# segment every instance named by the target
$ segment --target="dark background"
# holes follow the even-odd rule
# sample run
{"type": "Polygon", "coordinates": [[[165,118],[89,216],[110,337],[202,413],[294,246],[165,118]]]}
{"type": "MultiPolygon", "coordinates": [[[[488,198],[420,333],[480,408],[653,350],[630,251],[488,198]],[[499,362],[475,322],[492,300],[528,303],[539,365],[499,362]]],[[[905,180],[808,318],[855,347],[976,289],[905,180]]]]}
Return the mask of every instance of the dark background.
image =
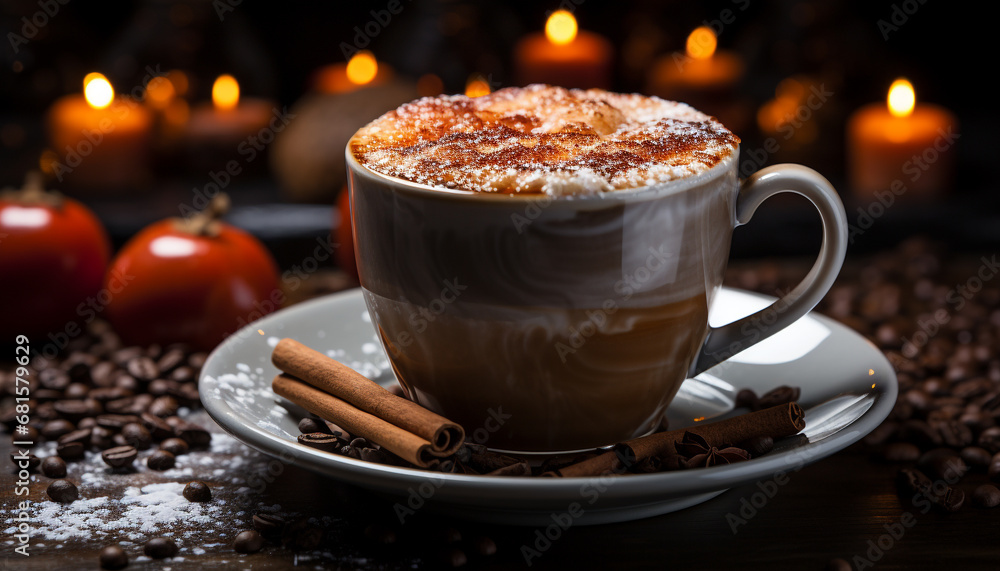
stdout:
{"type": "MultiPolygon", "coordinates": [[[[854,2],[805,0],[623,1],[585,0],[574,9],[581,28],[607,35],[616,48],[615,90],[642,92],[651,57],[682,49],[688,31],[730,8],[737,17],[719,36],[720,47],[740,53],[748,65],[739,93],[756,108],[773,96],[776,84],[786,77],[806,73],[836,94],[813,118],[820,130],[817,140],[799,155],[769,157],[771,162],[789,159],[815,167],[840,189],[852,223],[867,203],[856,201],[845,187],[844,127],[849,113],[864,104],[883,100],[893,78],[906,75],[916,86],[918,100],[942,105],[956,114],[961,138],[953,150],[957,165],[952,184],[931,203],[897,205],[850,246],[853,253],[891,246],[913,233],[927,233],[960,249],[980,249],[1000,243],[998,204],[992,179],[995,134],[1000,127],[991,77],[995,50],[987,27],[993,16],[959,1],[854,2]],[[909,12],[904,23],[885,38],[877,23],[909,12]]],[[[150,64],[186,70],[198,80],[190,100],[205,100],[212,78],[227,71],[238,76],[245,95],[267,96],[291,107],[305,94],[312,72],[324,65],[344,60],[341,43],[353,44],[358,28],[373,19],[370,10],[383,10],[389,2],[240,3],[218,16],[222,1],[69,2],[15,55],[7,34],[22,32],[22,18],[40,11],[37,1],[3,0],[0,30],[5,38],[0,54],[0,186],[18,185],[46,146],[43,120],[46,109],[60,96],[79,91],[82,76],[99,69],[118,87],[138,84],[150,64]]],[[[510,54],[518,38],[541,29],[547,14],[559,5],[555,2],[486,2],[402,0],[403,9],[367,47],[406,78],[433,72],[442,78],[447,92],[461,92],[469,75],[482,72],[496,88],[514,84],[510,54]]],[[[265,168],[236,180],[228,190],[236,205],[231,219],[264,239],[281,262],[301,258],[295,247],[330,231],[332,197],[296,205],[265,168]],[[280,220],[240,215],[241,209],[279,203],[287,206],[280,220]]],[[[152,220],[175,215],[177,200],[190,201],[191,189],[206,184],[205,172],[170,164],[158,171],[151,187],[100,197],[59,188],[91,205],[109,228],[116,246],[152,220]]],[[[818,222],[804,201],[789,197],[762,208],[752,224],[736,231],[733,257],[813,253],[818,243],[818,222]]],[[[752,126],[739,134],[747,147],[763,137],[752,126]]]]}

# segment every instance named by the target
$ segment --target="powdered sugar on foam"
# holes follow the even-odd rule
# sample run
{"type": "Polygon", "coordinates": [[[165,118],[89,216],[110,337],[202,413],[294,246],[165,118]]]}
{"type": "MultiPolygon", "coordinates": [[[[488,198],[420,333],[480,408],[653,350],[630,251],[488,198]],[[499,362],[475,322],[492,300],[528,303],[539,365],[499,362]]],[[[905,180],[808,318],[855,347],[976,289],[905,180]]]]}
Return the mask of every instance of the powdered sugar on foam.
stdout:
{"type": "Polygon", "coordinates": [[[366,167],[383,174],[437,187],[483,192],[563,195],[590,194],[651,185],[699,174],[733,154],[740,140],[713,118],[685,104],[636,94],[621,94],[598,90],[572,90],[535,84],[524,88],[507,88],[476,99],[458,95],[424,98],[404,105],[367,125],[351,141],[352,152],[366,167]]]}

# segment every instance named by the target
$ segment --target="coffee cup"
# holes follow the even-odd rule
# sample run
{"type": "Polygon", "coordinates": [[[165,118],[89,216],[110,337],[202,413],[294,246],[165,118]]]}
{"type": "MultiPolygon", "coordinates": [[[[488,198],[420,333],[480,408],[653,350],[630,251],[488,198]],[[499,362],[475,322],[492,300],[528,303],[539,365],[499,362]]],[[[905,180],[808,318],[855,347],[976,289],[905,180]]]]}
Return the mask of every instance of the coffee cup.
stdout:
{"type": "Polygon", "coordinates": [[[743,181],[738,177],[738,147],[721,154],[714,164],[672,180],[596,193],[555,196],[544,192],[518,193],[483,192],[418,182],[380,172],[361,162],[349,143],[346,154],[357,263],[365,302],[397,378],[410,399],[463,425],[470,440],[498,450],[526,453],[559,453],[601,447],[649,433],[657,427],[682,382],[783,329],[810,311],[830,288],[843,263],[847,240],[846,214],[836,191],[824,177],[805,166],[782,164],[765,168],[743,181]],[[816,207],[822,220],[823,237],[817,260],[803,281],[767,308],[729,324],[714,328],[708,324],[709,309],[722,284],[734,228],[747,222],[764,199],[783,192],[800,193],[816,207]]]}

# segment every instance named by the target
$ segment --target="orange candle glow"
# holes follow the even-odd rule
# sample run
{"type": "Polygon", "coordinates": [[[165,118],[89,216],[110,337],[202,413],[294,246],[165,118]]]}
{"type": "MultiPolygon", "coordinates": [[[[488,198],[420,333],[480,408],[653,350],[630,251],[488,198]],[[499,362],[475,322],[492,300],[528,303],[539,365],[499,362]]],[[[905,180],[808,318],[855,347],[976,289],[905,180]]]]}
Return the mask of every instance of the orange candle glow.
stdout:
{"type": "Polygon", "coordinates": [[[186,135],[190,143],[196,147],[214,147],[235,154],[241,145],[268,128],[269,123],[280,115],[280,110],[275,108],[273,103],[262,99],[241,97],[239,82],[232,75],[220,75],[212,85],[212,105],[202,104],[192,109],[186,135]]]}
{"type": "Polygon", "coordinates": [[[83,80],[83,94],[65,96],[54,103],[47,116],[48,137],[56,159],[49,162],[51,173],[58,181],[94,189],[132,187],[140,185],[146,180],[149,142],[152,119],[149,111],[135,100],[116,96],[111,83],[100,73],[90,73],[83,80]]]}
{"type": "Polygon", "coordinates": [[[313,89],[323,93],[344,93],[371,86],[383,84],[391,78],[393,74],[391,69],[383,63],[378,62],[373,53],[367,50],[363,50],[356,53],[345,63],[336,63],[325,66],[315,72],[312,82],[313,89]]]}
{"type": "Polygon", "coordinates": [[[547,20],[544,33],[534,33],[520,40],[515,47],[514,59],[515,71],[519,84],[544,83],[566,87],[587,88],[609,88],[611,83],[612,46],[606,38],[597,34],[579,29],[575,17],[567,10],[556,10],[547,20]]]}
{"type": "Polygon", "coordinates": [[[736,54],[717,49],[717,37],[711,28],[703,26],[696,29],[688,36],[684,54],[677,53],[662,57],[655,65],[649,80],[650,93],[674,99],[682,99],[679,95],[684,96],[693,93],[719,92],[733,89],[743,76],[744,66],[742,60],[736,54]]]}
{"type": "Polygon", "coordinates": [[[954,116],[942,107],[924,103],[918,104],[912,84],[904,79],[898,79],[890,86],[886,102],[870,104],[860,109],[851,116],[847,128],[848,147],[847,151],[850,185],[860,197],[870,198],[876,193],[889,190],[896,196],[906,193],[928,197],[947,190],[953,171],[953,152],[951,148],[957,137],[957,123],[954,116]]]}

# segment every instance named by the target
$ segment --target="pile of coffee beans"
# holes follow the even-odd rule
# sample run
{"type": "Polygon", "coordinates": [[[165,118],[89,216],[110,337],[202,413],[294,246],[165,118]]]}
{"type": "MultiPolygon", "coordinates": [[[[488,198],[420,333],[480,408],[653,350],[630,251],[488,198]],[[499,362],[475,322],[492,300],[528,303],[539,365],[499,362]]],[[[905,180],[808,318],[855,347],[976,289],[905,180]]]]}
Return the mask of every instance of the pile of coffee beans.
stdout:
{"type": "MultiPolygon", "coordinates": [[[[959,259],[947,254],[945,248],[920,237],[902,243],[895,249],[869,258],[854,266],[848,264],[818,310],[865,335],[885,353],[899,377],[899,397],[887,420],[865,439],[876,461],[899,464],[898,481],[901,499],[908,502],[918,493],[943,511],[954,511],[970,504],[980,507],[996,507],[1000,491],[993,482],[1000,481],[1000,280],[997,255],[959,259]]],[[[753,285],[756,290],[772,295],[795,283],[796,276],[786,282],[773,270],[765,273],[748,270],[730,276],[734,285],[753,285]]]]}

